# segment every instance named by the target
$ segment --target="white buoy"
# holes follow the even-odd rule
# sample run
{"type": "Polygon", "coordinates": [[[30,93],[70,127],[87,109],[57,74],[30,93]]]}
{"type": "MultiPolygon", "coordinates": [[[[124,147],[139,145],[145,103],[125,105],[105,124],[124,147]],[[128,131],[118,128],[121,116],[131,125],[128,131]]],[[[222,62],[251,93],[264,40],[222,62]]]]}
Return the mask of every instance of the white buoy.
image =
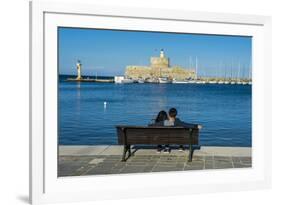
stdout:
{"type": "Polygon", "coordinates": [[[106,108],[107,104],[106,100],[104,103],[104,108],[106,108]]]}

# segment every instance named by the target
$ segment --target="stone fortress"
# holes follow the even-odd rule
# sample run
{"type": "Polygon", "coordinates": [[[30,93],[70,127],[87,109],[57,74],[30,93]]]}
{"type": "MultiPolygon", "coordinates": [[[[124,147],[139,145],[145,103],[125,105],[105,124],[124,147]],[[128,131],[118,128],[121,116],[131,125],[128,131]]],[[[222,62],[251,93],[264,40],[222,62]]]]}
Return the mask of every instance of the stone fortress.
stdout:
{"type": "Polygon", "coordinates": [[[182,80],[191,79],[195,79],[196,75],[195,69],[191,69],[191,68],[187,69],[180,66],[172,66],[170,65],[170,61],[168,57],[165,57],[163,49],[161,49],[159,57],[151,57],[150,60],[150,66],[130,65],[126,67],[126,69],[125,74],[126,78],[137,79],[157,79],[161,77],[166,77],[170,79],[182,80]]]}

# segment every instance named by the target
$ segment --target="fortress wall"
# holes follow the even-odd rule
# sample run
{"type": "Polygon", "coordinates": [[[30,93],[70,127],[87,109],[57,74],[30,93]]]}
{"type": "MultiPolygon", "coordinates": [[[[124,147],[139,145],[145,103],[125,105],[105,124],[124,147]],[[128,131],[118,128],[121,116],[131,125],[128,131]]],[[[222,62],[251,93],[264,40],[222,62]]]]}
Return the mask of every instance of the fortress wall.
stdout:
{"type": "Polygon", "coordinates": [[[144,79],[151,77],[151,68],[146,66],[128,66],[126,67],[125,76],[126,76],[130,78],[137,79],[141,78],[144,79]]]}
{"type": "MultiPolygon", "coordinates": [[[[129,78],[137,79],[141,78],[143,79],[152,78],[156,78],[160,77],[160,69],[158,68],[153,68],[145,66],[128,66],[126,67],[125,76],[127,76],[129,78]]],[[[191,69],[185,69],[181,67],[173,67],[171,68],[162,68],[161,71],[161,77],[168,77],[172,79],[183,80],[189,78],[195,78],[195,70],[191,69]]]]}
{"type": "Polygon", "coordinates": [[[162,57],[151,57],[150,59],[151,67],[154,68],[168,68],[169,66],[169,59],[164,57],[160,58],[162,57]]]}

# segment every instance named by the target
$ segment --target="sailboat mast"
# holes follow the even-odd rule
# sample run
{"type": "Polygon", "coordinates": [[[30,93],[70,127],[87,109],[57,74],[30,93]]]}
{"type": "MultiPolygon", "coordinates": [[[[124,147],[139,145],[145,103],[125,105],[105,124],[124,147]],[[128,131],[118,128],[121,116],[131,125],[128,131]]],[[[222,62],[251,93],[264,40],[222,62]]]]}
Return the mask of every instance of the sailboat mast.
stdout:
{"type": "Polygon", "coordinates": [[[238,64],[238,73],[237,80],[240,80],[240,61],[238,64]]]}
{"type": "Polygon", "coordinates": [[[224,69],[223,67],[224,71],[224,80],[226,80],[227,76],[227,67],[226,63],[224,64],[223,65],[224,69]]]}
{"type": "Polygon", "coordinates": [[[251,78],[251,69],[249,64],[248,73],[249,71],[248,76],[248,80],[252,79],[251,78]]]}
{"type": "Polygon", "coordinates": [[[230,78],[232,81],[233,77],[233,61],[231,61],[231,65],[230,66],[231,70],[231,74],[230,78]]]}
{"type": "Polygon", "coordinates": [[[195,64],[196,70],[196,80],[198,77],[198,62],[197,57],[196,55],[196,60],[195,64]]]}

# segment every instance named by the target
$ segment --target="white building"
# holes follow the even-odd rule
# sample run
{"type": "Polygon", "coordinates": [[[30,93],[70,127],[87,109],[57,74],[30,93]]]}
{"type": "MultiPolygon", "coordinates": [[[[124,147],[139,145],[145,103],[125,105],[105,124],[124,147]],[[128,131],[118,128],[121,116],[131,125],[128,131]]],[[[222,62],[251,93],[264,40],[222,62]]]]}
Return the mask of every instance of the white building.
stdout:
{"type": "Polygon", "coordinates": [[[125,78],[124,76],[115,76],[114,78],[114,82],[117,83],[122,83],[125,78]]]}

